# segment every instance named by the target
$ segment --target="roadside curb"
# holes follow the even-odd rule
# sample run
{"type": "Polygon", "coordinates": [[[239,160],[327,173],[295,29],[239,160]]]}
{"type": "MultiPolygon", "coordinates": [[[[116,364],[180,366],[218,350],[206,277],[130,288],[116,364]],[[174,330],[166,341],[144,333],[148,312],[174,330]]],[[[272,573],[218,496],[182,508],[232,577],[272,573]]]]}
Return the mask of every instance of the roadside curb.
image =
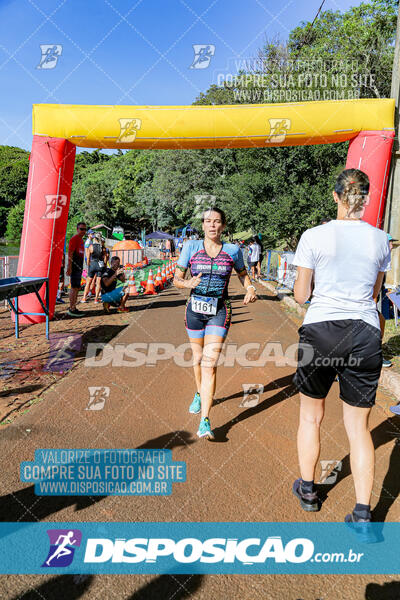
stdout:
{"type": "MultiPolygon", "coordinates": [[[[400,375],[391,369],[383,368],[381,374],[379,381],[379,385],[396,398],[396,400],[400,402],[400,375]]],[[[284,294],[277,292],[274,286],[267,282],[258,280],[259,285],[260,284],[273,294],[278,297],[278,299],[297,312],[301,316],[305,315],[307,309],[298,304],[294,299],[284,294]]]]}

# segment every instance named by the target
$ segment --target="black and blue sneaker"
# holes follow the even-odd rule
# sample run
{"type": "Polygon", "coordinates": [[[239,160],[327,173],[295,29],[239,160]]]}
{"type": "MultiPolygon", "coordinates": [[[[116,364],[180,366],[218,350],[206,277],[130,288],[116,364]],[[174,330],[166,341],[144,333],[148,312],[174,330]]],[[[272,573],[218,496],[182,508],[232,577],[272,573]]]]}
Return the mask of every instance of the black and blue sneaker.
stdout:
{"type": "Polygon", "coordinates": [[[316,492],[304,492],[301,485],[303,480],[300,478],[295,480],[292,489],[294,495],[299,499],[302,509],[308,512],[315,512],[320,510],[320,503],[316,492]]]}

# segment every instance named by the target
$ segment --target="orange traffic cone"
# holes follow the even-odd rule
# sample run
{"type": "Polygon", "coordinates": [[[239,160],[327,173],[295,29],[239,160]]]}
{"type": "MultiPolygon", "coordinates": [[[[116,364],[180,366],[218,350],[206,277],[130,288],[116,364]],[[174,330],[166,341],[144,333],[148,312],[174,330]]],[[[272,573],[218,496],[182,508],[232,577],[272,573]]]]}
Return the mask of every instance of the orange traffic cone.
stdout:
{"type": "Polygon", "coordinates": [[[143,291],[144,291],[145,287],[146,289],[147,284],[147,280],[145,279],[140,281],[140,285],[143,291]]]}
{"type": "Polygon", "coordinates": [[[144,294],[147,295],[156,295],[157,293],[154,286],[153,275],[153,273],[151,269],[150,269],[146,287],[144,294]]]}
{"type": "Polygon", "coordinates": [[[166,275],[165,266],[163,265],[161,273],[162,278],[162,282],[164,286],[167,284],[167,279],[166,275]]]}
{"type": "Polygon", "coordinates": [[[163,285],[160,267],[158,267],[158,269],[155,280],[155,287],[160,291],[162,291],[164,289],[164,285],[163,285]]]}
{"type": "Polygon", "coordinates": [[[133,276],[129,279],[128,284],[128,291],[129,297],[134,296],[138,296],[139,294],[137,290],[134,276],[133,276]]]}

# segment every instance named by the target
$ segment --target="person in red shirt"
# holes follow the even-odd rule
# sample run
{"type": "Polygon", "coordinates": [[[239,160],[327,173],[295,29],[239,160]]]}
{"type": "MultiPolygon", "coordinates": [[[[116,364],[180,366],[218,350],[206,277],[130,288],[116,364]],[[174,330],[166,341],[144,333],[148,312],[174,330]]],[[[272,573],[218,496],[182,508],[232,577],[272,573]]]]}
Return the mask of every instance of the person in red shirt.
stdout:
{"type": "Polygon", "coordinates": [[[83,237],[85,236],[87,228],[84,222],[77,223],[77,234],[70,239],[68,253],[68,260],[67,275],[70,276],[70,307],[68,311],[68,314],[73,317],[82,316],[83,312],[76,308],[78,293],[80,289],[84,257],[84,246],[83,237]]]}

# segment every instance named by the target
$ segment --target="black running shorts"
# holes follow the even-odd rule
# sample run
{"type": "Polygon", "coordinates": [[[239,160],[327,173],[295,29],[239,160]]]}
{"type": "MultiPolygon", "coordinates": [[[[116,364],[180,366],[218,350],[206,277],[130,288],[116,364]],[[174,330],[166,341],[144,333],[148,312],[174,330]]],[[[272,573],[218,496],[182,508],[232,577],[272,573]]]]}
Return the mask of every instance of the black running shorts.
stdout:
{"type": "Polygon", "coordinates": [[[102,265],[101,267],[97,261],[91,261],[91,262],[88,269],[88,277],[90,278],[94,278],[97,274],[97,276],[101,277],[103,271],[103,267],[102,265]]]}
{"type": "Polygon", "coordinates": [[[380,330],[361,320],[346,319],[342,320],[327,321],[303,325],[299,330],[299,345],[298,366],[294,379],[294,383],[303,394],[315,398],[322,398],[326,397],[337,375],[339,379],[340,398],[349,405],[369,408],[374,405],[377,388],[382,366],[381,334],[380,330]]]}
{"type": "Polygon", "coordinates": [[[70,282],[71,288],[80,289],[81,287],[82,270],[77,270],[73,269],[71,273],[70,280],[70,282]]]}

